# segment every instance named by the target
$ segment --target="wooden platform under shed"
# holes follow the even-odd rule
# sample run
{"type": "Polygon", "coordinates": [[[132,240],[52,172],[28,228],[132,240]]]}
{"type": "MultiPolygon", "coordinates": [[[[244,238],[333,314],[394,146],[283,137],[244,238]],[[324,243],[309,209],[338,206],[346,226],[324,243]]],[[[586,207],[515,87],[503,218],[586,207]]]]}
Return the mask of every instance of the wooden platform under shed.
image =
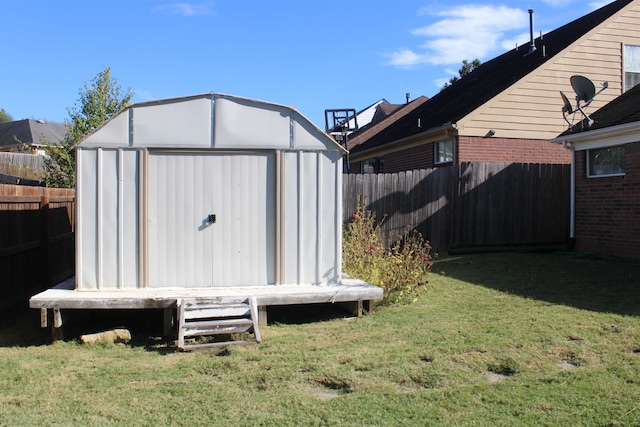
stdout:
{"type": "Polygon", "coordinates": [[[179,300],[187,298],[192,299],[212,299],[222,297],[240,297],[255,298],[258,307],[259,323],[264,326],[267,322],[266,311],[267,306],[279,306],[330,303],[353,303],[354,312],[360,313],[371,308],[372,301],[382,299],[383,293],[382,289],[357,279],[343,278],[342,283],[323,285],[274,285],[203,288],[151,288],[132,290],[115,290],[81,291],[75,289],[75,278],[71,278],[54,287],[33,296],[29,302],[30,308],[41,309],[45,314],[42,322],[46,324],[46,310],[54,310],[54,328],[61,326],[60,310],[81,309],[165,309],[165,332],[170,322],[170,317],[179,300]]]}

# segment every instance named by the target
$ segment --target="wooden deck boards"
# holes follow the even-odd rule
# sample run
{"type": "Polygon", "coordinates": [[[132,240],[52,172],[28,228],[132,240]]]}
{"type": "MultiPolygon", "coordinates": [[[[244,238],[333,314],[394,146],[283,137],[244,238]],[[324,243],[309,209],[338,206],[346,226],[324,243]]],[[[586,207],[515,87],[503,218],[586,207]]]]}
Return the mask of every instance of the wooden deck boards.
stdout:
{"type": "Polygon", "coordinates": [[[229,296],[248,297],[255,297],[258,305],[262,307],[269,306],[362,301],[380,300],[383,295],[382,289],[356,279],[346,278],[340,284],[322,285],[270,285],[243,287],[189,288],[156,288],[129,290],[76,291],[74,277],[32,297],[29,302],[31,308],[60,309],[149,309],[174,307],[179,298],[212,298],[229,296]]]}

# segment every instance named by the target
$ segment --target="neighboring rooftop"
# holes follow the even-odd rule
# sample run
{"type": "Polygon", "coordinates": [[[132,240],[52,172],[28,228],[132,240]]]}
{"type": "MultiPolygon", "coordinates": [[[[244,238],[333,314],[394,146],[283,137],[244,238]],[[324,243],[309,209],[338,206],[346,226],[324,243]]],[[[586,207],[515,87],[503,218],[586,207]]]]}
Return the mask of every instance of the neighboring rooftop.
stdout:
{"type": "Polygon", "coordinates": [[[61,123],[51,122],[46,122],[42,120],[25,119],[16,121],[0,123],[0,150],[6,150],[12,148],[21,148],[25,145],[31,147],[44,145],[43,139],[52,144],[58,144],[64,137],[67,130],[65,125],[61,123]]]}
{"type": "Polygon", "coordinates": [[[581,37],[634,0],[618,0],[535,39],[536,52],[528,55],[529,43],[522,45],[486,62],[447,88],[438,93],[422,105],[373,137],[369,141],[354,148],[353,153],[373,148],[435,128],[458,121],[502,92],[565,49],[581,37]],[[418,118],[421,118],[421,126],[417,127],[418,118]]]}
{"type": "Polygon", "coordinates": [[[387,128],[426,102],[429,99],[423,95],[406,104],[380,104],[377,108],[376,114],[371,122],[350,135],[348,140],[349,150],[365,142],[370,138],[387,128]]]}

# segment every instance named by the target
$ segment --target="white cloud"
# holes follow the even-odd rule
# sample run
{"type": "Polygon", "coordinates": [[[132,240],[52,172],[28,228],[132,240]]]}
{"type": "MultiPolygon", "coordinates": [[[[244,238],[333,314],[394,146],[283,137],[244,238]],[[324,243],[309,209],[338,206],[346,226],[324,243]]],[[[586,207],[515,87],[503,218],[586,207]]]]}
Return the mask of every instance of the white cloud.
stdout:
{"type": "MultiPolygon", "coordinates": [[[[544,3],[552,7],[559,7],[566,8],[576,1],[572,0],[543,0],[543,4],[544,3]]],[[[612,2],[614,0],[595,0],[588,2],[588,5],[591,10],[595,10],[600,8],[612,2]]]]}
{"type": "Polygon", "coordinates": [[[605,0],[603,1],[593,1],[588,3],[588,6],[593,10],[599,9],[600,8],[612,2],[611,0],[605,0]]]}
{"type": "Polygon", "coordinates": [[[427,39],[416,49],[401,49],[391,54],[391,60],[388,64],[400,67],[421,64],[441,65],[446,64],[458,64],[464,59],[483,59],[498,50],[504,49],[503,45],[506,40],[510,43],[514,36],[509,34],[515,30],[520,30],[529,26],[528,13],[524,10],[504,6],[482,5],[464,5],[437,11],[430,9],[422,9],[419,13],[437,18],[435,22],[423,27],[412,29],[411,34],[417,37],[423,37],[427,39]]]}
{"type": "Polygon", "coordinates": [[[414,65],[423,64],[428,62],[426,57],[411,50],[402,48],[392,53],[385,55],[390,58],[387,64],[399,67],[410,67],[414,65]]]}
{"type": "Polygon", "coordinates": [[[154,8],[153,12],[157,13],[175,15],[180,15],[186,17],[190,17],[204,15],[211,15],[214,13],[211,7],[210,3],[201,3],[197,4],[185,3],[173,3],[169,4],[160,6],[154,8]]]}
{"type": "Polygon", "coordinates": [[[548,6],[556,7],[560,7],[565,6],[563,7],[569,6],[567,5],[571,3],[571,1],[563,0],[543,0],[543,3],[550,5],[548,6]]]}
{"type": "Polygon", "coordinates": [[[134,102],[142,102],[149,101],[157,99],[157,98],[152,95],[151,91],[143,89],[138,89],[134,90],[134,102]]]}

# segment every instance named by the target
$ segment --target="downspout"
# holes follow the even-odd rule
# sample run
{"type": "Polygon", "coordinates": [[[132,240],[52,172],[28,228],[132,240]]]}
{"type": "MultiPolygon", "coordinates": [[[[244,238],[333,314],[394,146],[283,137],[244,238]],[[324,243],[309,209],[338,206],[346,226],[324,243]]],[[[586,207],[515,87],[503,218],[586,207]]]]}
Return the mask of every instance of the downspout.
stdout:
{"type": "Polygon", "coordinates": [[[575,240],[575,150],[570,141],[563,141],[562,146],[566,149],[570,150],[571,154],[570,175],[570,238],[572,242],[575,240]]]}

